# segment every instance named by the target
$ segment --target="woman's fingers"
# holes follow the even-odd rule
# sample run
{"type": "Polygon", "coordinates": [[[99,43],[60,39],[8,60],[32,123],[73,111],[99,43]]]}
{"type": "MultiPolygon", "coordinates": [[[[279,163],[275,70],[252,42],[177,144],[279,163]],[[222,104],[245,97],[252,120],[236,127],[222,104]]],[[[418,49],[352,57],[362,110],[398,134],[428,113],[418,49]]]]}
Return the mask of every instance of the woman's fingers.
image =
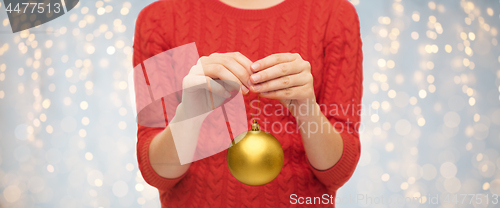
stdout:
{"type": "Polygon", "coordinates": [[[221,97],[226,98],[232,97],[231,96],[231,94],[228,89],[227,89],[218,82],[206,76],[208,89],[207,90],[221,97]]]}
{"type": "Polygon", "coordinates": [[[307,90],[309,87],[305,85],[301,85],[301,86],[292,87],[273,91],[268,92],[260,93],[260,96],[265,98],[272,99],[300,99],[307,96],[309,92],[307,90]]]}
{"type": "Polygon", "coordinates": [[[278,54],[273,54],[266,57],[253,63],[251,66],[251,68],[253,72],[257,72],[268,68],[281,63],[291,62],[295,60],[300,57],[300,55],[296,53],[276,53],[278,54]]]}
{"type": "Polygon", "coordinates": [[[300,73],[302,70],[301,68],[297,66],[295,62],[286,62],[288,63],[283,63],[275,65],[263,70],[256,73],[250,76],[250,80],[249,85],[253,85],[261,83],[281,77],[300,73]]]}
{"type": "Polygon", "coordinates": [[[249,67],[252,62],[241,54],[236,52],[234,53],[229,53],[223,54],[215,53],[206,58],[202,60],[203,65],[205,69],[204,70],[206,75],[212,78],[217,78],[225,80],[237,81],[233,79],[226,79],[229,77],[228,74],[223,72],[223,68],[227,71],[231,73],[238,79],[237,83],[239,83],[244,94],[248,93],[248,84],[247,84],[250,74],[249,76],[250,71],[249,67]],[[219,78],[218,73],[222,73],[219,78]],[[219,66],[213,66],[218,64],[219,66]],[[224,68],[218,67],[220,66],[224,68]]]}
{"type": "Polygon", "coordinates": [[[305,73],[300,73],[298,74],[294,74],[286,76],[284,76],[264,82],[259,84],[253,85],[249,88],[254,92],[266,92],[279,90],[287,88],[299,86],[307,84],[308,80],[307,74],[305,73]]]}
{"type": "Polygon", "coordinates": [[[232,57],[239,63],[247,70],[248,74],[252,74],[253,73],[250,66],[251,66],[252,62],[252,61],[245,56],[239,52],[234,52],[232,53],[228,53],[228,55],[232,57]]]}
{"type": "Polygon", "coordinates": [[[228,55],[215,54],[210,56],[214,56],[214,58],[212,63],[215,64],[219,64],[223,66],[228,70],[233,73],[236,77],[240,79],[241,83],[245,82],[249,79],[249,75],[248,70],[239,63],[234,57],[238,57],[238,55],[228,55]]]}
{"type": "Polygon", "coordinates": [[[204,66],[204,70],[205,76],[207,76],[213,79],[227,80],[232,82],[237,83],[238,87],[243,85],[242,84],[240,80],[240,79],[225,67],[223,65],[217,64],[209,64],[204,66]]]}
{"type": "Polygon", "coordinates": [[[229,98],[232,95],[228,92],[231,90],[225,88],[225,87],[211,78],[206,76],[195,75],[195,76],[191,75],[189,75],[184,78],[183,85],[184,90],[191,91],[202,89],[204,89],[213,93],[221,97],[229,98]]]}

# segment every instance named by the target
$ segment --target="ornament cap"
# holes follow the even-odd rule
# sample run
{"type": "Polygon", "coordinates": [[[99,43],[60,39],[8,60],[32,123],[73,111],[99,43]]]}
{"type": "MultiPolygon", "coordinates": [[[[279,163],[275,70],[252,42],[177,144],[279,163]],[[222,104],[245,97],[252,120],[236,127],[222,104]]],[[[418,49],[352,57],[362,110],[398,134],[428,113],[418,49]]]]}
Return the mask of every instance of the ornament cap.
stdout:
{"type": "Polygon", "coordinates": [[[260,127],[256,120],[254,120],[254,121],[251,125],[251,130],[254,131],[260,131],[260,127]]]}

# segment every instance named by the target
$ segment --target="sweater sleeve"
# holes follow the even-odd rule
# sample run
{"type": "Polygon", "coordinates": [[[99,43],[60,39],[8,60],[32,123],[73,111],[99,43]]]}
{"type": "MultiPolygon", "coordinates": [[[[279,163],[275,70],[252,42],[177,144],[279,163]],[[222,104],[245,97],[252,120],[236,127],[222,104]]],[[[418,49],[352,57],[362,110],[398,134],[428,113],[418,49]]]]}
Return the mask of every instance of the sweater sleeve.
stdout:
{"type": "MultiPolygon", "coordinates": [[[[173,21],[166,15],[172,14],[169,0],[161,0],[153,3],[144,8],[140,13],[136,21],[136,25],[134,39],[133,66],[142,65],[144,61],[171,48],[173,47],[169,44],[172,36],[170,32],[173,27],[173,21]]],[[[161,190],[169,190],[179,182],[185,176],[187,172],[183,175],[177,178],[173,179],[164,178],[157,174],[152,167],[149,157],[149,147],[152,140],[156,135],[165,129],[164,127],[149,127],[138,125],[137,140],[137,156],[140,171],[144,179],[148,184],[161,190]]]]}
{"type": "Polygon", "coordinates": [[[325,36],[324,63],[324,67],[322,81],[324,85],[317,98],[318,102],[323,113],[340,134],[343,141],[343,152],[341,158],[334,166],[329,169],[321,171],[316,169],[309,164],[318,180],[324,184],[329,188],[336,190],[345,184],[351,177],[356,167],[360,157],[360,146],[359,133],[362,90],[362,44],[360,34],[360,29],[359,20],[354,6],[346,0],[342,0],[330,15],[325,36]]]}

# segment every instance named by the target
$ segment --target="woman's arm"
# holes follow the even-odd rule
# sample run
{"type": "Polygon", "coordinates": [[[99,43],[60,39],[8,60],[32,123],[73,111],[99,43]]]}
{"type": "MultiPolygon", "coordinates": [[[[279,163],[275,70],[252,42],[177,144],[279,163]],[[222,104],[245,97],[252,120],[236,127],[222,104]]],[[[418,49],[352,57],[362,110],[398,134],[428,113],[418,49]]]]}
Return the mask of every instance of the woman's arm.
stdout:
{"type": "MultiPolygon", "coordinates": [[[[189,168],[189,164],[181,165],[180,159],[178,153],[187,154],[186,152],[177,152],[175,143],[185,138],[178,137],[179,125],[175,125],[175,129],[170,129],[174,120],[182,121],[183,107],[187,108],[187,111],[192,111],[194,102],[184,102],[184,94],[183,101],[177,109],[176,115],[171,122],[167,122],[166,127],[151,127],[138,125],[137,140],[137,156],[140,170],[145,181],[149,184],[159,189],[168,190],[181,180],[183,175],[189,168]]],[[[147,60],[176,46],[172,44],[174,27],[172,13],[172,8],[176,8],[172,1],[156,1],[142,10],[137,18],[134,39],[134,47],[133,62],[134,66],[139,67],[147,60]]],[[[199,59],[203,67],[203,73],[191,74],[197,82],[201,76],[205,80],[218,79],[231,81],[240,85],[243,93],[247,93],[248,89],[244,86],[247,82],[249,76],[251,61],[240,53],[227,53],[223,54],[213,54],[208,57],[203,57],[199,59]],[[241,80],[245,80],[243,86],[241,80]]],[[[197,138],[201,124],[190,123],[189,131],[184,131],[190,134],[185,137],[197,138]]],[[[172,63],[172,61],[166,60],[160,60],[155,67],[164,71],[174,71],[168,63],[172,63]]],[[[170,83],[163,83],[167,89],[170,83]]],[[[212,83],[212,91],[217,84],[212,83]]]]}
{"type": "Polygon", "coordinates": [[[240,53],[237,52],[233,53],[214,53],[209,56],[204,56],[199,59],[197,64],[192,67],[188,75],[183,78],[182,84],[183,88],[182,97],[182,102],[178,105],[175,115],[164,130],[154,137],[150,144],[149,151],[149,158],[154,171],[164,178],[176,178],[181,176],[188,170],[191,160],[186,158],[192,158],[195,151],[199,133],[204,120],[210,111],[216,108],[227,98],[231,96],[230,91],[241,89],[242,93],[247,94],[248,90],[241,80],[248,80],[251,61],[240,53]],[[225,80],[221,85],[213,79],[225,80]],[[211,96],[206,98],[208,92],[210,92],[211,96]],[[176,150],[181,148],[182,152],[176,150]]]}
{"type": "MultiPolygon", "coordinates": [[[[190,168],[190,163],[181,165],[172,135],[169,125],[167,127],[153,138],[150,144],[149,149],[149,157],[151,165],[154,171],[159,175],[165,178],[169,178],[173,179],[181,176],[190,168]]],[[[192,128],[199,132],[200,127],[196,128],[192,128]]]]}
{"type": "Polygon", "coordinates": [[[319,106],[316,102],[312,76],[309,62],[303,60],[299,54],[283,53],[278,54],[274,54],[255,62],[251,67],[256,73],[251,76],[250,89],[255,92],[259,92],[262,97],[274,99],[279,99],[281,103],[287,107],[291,113],[297,120],[297,124],[302,137],[305,150],[311,165],[318,170],[325,170],[330,168],[338,162],[341,157],[343,150],[343,144],[341,135],[335,130],[327,118],[321,111],[319,106]]]}
{"type": "Polygon", "coordinates": [[[311,113],[297,116],[297,124],[300,128],[303,143],[308,160],[315,169],[320,170],[327,170],[336,164],[341,158],[343,151],[343,142],[342,137],[331,124],[327,118],[321,111],[319,105],[315,102],[309,107],[311,113]]]}
{"type": "Polygon", "coordinates": [[[362,88],[362,58],[359,22],[356,11],[350,2],[343,0],[332,6],[334,8],[328,23],[325,40],[325,52],[322,90],[316,99],[313,86],[309,63],[305,61],[297,54],[274,54],[258,61],[251,66],[255,73],[250,79],[253,85],[249,88],[255,92],[259,92],[263,97],[277,99],[290,110],[297,120],[297,124],[300,130],[307,156],[315,174],[319,180],[328,186],[340,187],[350,178],[357,164],[360,154],[359,135],[358,130],[360,123],[360,115],[362,88]],[[308,112],[300,112],[301,109],[308,112]]]}

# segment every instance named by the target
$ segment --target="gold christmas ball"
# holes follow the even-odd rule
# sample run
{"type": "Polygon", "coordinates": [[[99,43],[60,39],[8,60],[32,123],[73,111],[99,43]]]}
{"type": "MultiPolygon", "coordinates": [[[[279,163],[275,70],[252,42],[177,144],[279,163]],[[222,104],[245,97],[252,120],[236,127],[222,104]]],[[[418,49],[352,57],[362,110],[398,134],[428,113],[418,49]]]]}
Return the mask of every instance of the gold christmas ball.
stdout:
{"type": "Polygon", "coordinates": [[[234,140],[231,147],[230,146],[227,152],[227,161],[228,167],[232,175],[239,181],[247,185],[254,186],[264,185],[270,182],[277,177],[283,167],[284,159],[284,152],[278,140],[272,134],[260,130],[259,125],[254,121],[251,131],[244,132],[237,136],[234,140]]]}

